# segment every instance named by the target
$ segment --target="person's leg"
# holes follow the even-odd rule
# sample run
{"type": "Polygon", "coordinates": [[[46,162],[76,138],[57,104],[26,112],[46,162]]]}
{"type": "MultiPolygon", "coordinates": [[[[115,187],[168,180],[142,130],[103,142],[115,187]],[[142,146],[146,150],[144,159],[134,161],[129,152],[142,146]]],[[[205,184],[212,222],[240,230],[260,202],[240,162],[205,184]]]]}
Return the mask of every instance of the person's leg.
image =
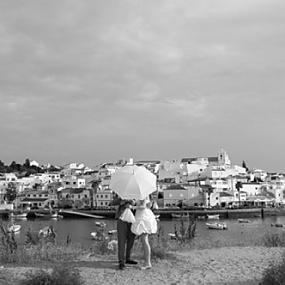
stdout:
{"type": "Polygon", "coordinates": [[[117,222],[117,229],[118,247],[118,254],[119,268],[122,269],[125,265],[125,254],[127,235],[127,223],[119,219],[117,222]]]}
{"type": "Polygon", "coordinates": [[[142,234],[141,239],[144,251],[145,265],[143,268],[144,269],[150,268],[151,266],[151,262],[150,257],[151,259],[151,250],[148,239],[148,234],[142,234]]]}
{"type": "Polygon", "coordinates": [[[130,264],[137,264],[137,262],[133,260],[131,260],[131,253],[132,249],[135,239],[136,235],[131,231],[131,223],[128,223],[127,228],[127,238],[126,255],[126,262],[130,264]]]}

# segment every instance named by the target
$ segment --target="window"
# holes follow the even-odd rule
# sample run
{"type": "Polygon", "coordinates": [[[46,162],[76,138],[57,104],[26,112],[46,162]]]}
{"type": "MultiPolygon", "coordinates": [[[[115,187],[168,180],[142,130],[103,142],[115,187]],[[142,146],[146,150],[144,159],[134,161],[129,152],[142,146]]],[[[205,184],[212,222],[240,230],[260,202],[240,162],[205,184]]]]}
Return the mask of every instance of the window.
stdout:
{"type": "Polygon", "coordinates": [[[108,198],[108,195],[105,195],[105,198],[108,198]]]}
{"type": "Polygon", "coordinates": [[[100,195],[100,198],[103,198],[103,195],[100,195]]]}
{"type": "Polygon", "coordinates": [[[42,194],[39,194],[39,197],[42,197],[42,194]]]}

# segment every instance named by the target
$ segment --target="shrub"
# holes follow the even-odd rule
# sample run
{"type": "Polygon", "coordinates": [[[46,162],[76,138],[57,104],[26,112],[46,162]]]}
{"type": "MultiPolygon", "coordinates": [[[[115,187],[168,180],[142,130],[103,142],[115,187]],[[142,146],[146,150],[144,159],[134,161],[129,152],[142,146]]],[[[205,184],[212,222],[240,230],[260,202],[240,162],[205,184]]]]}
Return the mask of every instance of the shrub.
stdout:
{"type": "Polygon", "coordinates": [[[285,285],[285,256],[283,256],[283,258],[281,262],[276,264],[272,264],[264,271],[263,276],[261,283],[261,285],[285,285]]]}
{"type": "Polygon", "coordinates": [[[149,241],[151,249],[151,255],[153,259],[163,259],[170,258],[171,256],[168,251],[169,250],[169,246],[167,238],[164,233],[164,231],[162,227],[160,226],[158,229],[157,234],[153,235],[152,234],[149,238],[149,241]]]}
{"type": "Polygon", "coordinates": [[[6,227],[2,224],[0,224],[1,239],[0,250],[0,260],[3,262],[12,262],[16,261],[17,257],[17,250],[18,246],[13,232],[12,233],[8,233],[6,227]]]}
{"type": "Polygon", "coordinates": [[[180,218],[180,222],[179,227],[175,224],[174,229],[176,239],[182,243],[189,241],[190,241],[195,237],[196,227],[196,222],[193,217],[189,217],[189,219],[190,220],[186,221],[182,218],[180,218]]]}
{"type": "Polygon", "coordinates": [[[279,233],[281,234],[275,233],[267,233],[263,238],[263,242],[264,246],[269,247],[284,247],[285,245],[285,233],[279,233]]]}
{"type": "Polygon", "coordinates": [[[79,272],[78,269],[77,269],[73,267],[69,267],[65,264],[59,264],[53,268],[51,272],[49,272],[45,270],[39,270],[35,272],[29,272],[25,274],[25,279],[21,280],[20,285],[82,285],[84,284],[79,272]]]}

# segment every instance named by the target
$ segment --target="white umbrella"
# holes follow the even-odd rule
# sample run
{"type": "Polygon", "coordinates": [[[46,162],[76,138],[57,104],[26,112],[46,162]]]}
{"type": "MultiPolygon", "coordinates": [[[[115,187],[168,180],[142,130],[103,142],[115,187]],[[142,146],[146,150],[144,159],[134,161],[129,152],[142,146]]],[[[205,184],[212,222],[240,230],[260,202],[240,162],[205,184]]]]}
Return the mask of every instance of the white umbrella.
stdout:
{"type": "Polygon", "coordinates": [[[115,192],[123,199],[131,199],[142,200],[146,198],[150,194],[156,191],[156,176],[151,172],[142,166],[131,165],[127,165],[119,169],[112,175],[110,183],[110,188],[115,192]]]}

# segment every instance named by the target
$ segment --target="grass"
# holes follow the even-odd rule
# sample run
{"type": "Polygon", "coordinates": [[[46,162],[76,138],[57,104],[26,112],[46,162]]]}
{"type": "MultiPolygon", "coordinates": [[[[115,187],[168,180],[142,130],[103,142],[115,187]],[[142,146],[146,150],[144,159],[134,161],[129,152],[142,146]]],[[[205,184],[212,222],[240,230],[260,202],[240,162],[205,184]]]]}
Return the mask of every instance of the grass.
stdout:
{"type": "Polygon", "coordinates": [[[83,285],[84,283],[81,277],[78,269],[73,267],[68,266],[67,265],[62,263],[61,263],[54,265],[54,266],[51,271],[49,271],[41,269],[34,272],[35,271],[30,271],[25,274],[25,278],[20,281],[18,285],[83,285]]]}
{"type": "Polygon", "coordinates": [[[285,285],[285,256],[284,254],[282,261],[279,263],[273,263],[264,271],[261,283],[259,284],[264,285],[285,285]]]}
{"type": "Polygon", "coordinates": [[[263,238],[263,242],[264,246],[269,247],[285,247],[285,234],[284,232],[282,233],[266,233],[263,238]]]}
{"type": "MultiPolygon", "coordinates": [[[[72,243],[70,237],[66,237],[66,242],[60,244],[54,239],[47,239],[39,238],[38,234],[29,230],[26,235],[26,242],[23,244],[17,244],[13,234],[7,233],[4,226],[0,224],[0,264],[10,264],[16,266],[22,265],[31,266],[38,268],[51,268],[51,270],[42,270],[31,272],[23,279],[19,285],[35,284],[40,285],[53,285],[62,284],[79,285],[83,284],[76,268],[71,266],[72,264],[76,266],[76,262],[83,256],[90,255],[96,256],[101,255],[105,258],[107,254],[116,259],[117,248],[116,237],[110,237],[105,228],[98,228],[98,240],[94,240],[93,246],[85,247],[81,245],[72,243]],[[71,283],[71,279],[78,283],[71,283]],[[69,283],[63,283],[68,280],[69,283]],[[56,268],[53,264],[57,264],[56,268]]],[[[195,236],[195,228],[192,221],[180,220],[175,225],[176,240],[172,240],[165,234],[163,228],[159,226],[157,234],[149,236],[152,254],[152,260],[156,261],[164,259],[171,259],[176,257],[173,253],[177,250],[188,250],[200,248],[205,248],[239,246],[244,246],[244,244],[234,244],[229,240],[203,241],[199,240],[199,236],[195,236]]],[[[267,233],[250,245],[273,247],[285,247],[285,233],[267,233]]],[[[264,273],[262,285],[273,284],[285,284],[285,283],[277,283],[271,278],[280,278],[285,280],[285,277],[282,272],[285,272],[285,256],[281,264],[272,264],[264,273]]],[[[143,257],[143,252],[140,240],[136,239],[133,251],[134,255],[143,257]]]]}

